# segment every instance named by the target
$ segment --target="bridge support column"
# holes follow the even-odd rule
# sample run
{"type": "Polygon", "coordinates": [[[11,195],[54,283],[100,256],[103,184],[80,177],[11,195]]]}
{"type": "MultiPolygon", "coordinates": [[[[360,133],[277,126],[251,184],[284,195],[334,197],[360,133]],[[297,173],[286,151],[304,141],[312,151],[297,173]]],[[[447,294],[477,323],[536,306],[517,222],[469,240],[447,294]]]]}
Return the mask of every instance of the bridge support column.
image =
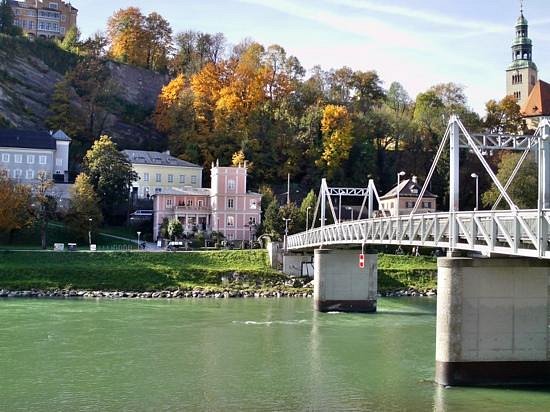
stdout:
{"type": "Polygon", "coordinates": [[[361,269],[358,265],[360,251],[342,250],[316,249],[314,253],[314,297],[316,310],[323,312],[333,311],[346,312],[375,312],[377,300],[377,254],[365,254],[365,267],[361,269]]]}
{"type": "Polygon", "coordinates": [[[505,385],[550,384],[550,266],[542,260],[518,258],[504,258],[492,259],[447,257],[438,259],[437,329],[436,335],[436,382],[443,385],[469,386],[474,385],[505,385]]]}

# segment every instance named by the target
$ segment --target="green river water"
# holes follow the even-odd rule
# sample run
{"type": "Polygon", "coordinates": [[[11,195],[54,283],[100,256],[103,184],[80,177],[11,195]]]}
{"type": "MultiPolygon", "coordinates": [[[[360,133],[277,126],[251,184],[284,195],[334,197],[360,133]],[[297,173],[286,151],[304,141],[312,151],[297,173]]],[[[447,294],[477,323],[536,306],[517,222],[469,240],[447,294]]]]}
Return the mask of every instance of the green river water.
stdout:
{"type": "Polygon", "coordinates": [[[401,299],[379,299],[379,312],[375,314],[321,314],[313,311],[311,299],[164,300],[38,300],[0,299],[0,411],[139,411],[199,410],[228,411],[241,410],[260,411],[266,410],[297,411],[310,410],[333,411],[345,410],[406,411],[550,411],[550,391],[542,389],[515,389],[441,388],[433,383],[435,339],[435,298],[401,299]]]}

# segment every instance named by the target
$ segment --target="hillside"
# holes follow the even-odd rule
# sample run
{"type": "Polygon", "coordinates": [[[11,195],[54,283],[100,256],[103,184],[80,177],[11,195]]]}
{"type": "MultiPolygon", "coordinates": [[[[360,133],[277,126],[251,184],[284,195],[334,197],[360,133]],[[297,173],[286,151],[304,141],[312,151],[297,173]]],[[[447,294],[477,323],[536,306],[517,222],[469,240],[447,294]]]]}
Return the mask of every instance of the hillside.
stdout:
{"type": "MultiPolygon", "coordinates": [[[[78,56],[60,49],[55,44],[45,41],[31,41],[24,38],[17,38],[0,35],[0,126],[46,130],[45,121],[49,114],[48,107],[56,84],[62,79],[64,74],[78,63],[78,56]]],[[[162,138],[146,120],[155,107],[156,97],[165,83],[169,80],[167,76],[144,69],[107,61],[111,83],[115,85],[113,95],[107,108],[108,113],[103,130],[109,135],[123,148],[146,148],[158,146],[162,138]]],[[[71,103],[77,107],[82,105],[77,94],[72,92],[71,103]]]]}

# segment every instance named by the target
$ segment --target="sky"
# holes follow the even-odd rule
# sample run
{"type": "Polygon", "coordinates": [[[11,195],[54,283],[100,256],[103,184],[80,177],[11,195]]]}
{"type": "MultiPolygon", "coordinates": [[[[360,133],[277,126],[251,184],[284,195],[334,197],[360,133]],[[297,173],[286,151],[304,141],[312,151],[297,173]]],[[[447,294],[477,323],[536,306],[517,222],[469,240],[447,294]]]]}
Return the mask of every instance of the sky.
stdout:
{"type": "MultiPolygon", "coordinates": [[[[169,21],[175,33],[191,29],[210,33],[223,32],[230,44],[235,44],[248,37],[266,46],[277,44],[283,47],[288,54],[296,56],[307,70],[318,64],[325,70],[347,66],[355,70],[376,70],[387,89],[394,80],[400,82],[413,98],[436,83],[453,82],[464,85],[469,105],[483,116],[485,101],[505,97],[505,69],[511,61],[511,44],[514,37],[514,26],[520,10],[520,0],[153,0],[72,0],[73,6],[79,9],[78,24],[84,36],[104,30],[109,16],[118,9],[137,5],[145,15],[155,10],[169,21]]],[[[539,79],[550,81],[550,11],[547,0],[524,0],[524,13],[529,22],[529,33],[534,45],[534,60],[539,69],[539,79]]]]}

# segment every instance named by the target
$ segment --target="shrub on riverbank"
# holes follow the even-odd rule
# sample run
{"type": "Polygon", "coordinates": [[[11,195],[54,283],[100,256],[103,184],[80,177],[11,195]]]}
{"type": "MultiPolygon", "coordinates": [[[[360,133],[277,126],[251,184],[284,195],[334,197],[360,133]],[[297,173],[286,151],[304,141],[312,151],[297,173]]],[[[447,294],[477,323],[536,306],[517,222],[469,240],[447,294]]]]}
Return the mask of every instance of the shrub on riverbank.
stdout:
{"type": "Polygon", "coordinates": [[[167,289],[190,288],[195,286],[220,285],[225,277],[242,284],[261,284],[270,285],[286,278],[269,267],[266,252],[262,250],[236,251],[217,251],[182,253],[112,252],[94,253],[18,252],[0,252],[0,288],[13,290],[38,289],[67,289],[147,291],[167,289]]]}

